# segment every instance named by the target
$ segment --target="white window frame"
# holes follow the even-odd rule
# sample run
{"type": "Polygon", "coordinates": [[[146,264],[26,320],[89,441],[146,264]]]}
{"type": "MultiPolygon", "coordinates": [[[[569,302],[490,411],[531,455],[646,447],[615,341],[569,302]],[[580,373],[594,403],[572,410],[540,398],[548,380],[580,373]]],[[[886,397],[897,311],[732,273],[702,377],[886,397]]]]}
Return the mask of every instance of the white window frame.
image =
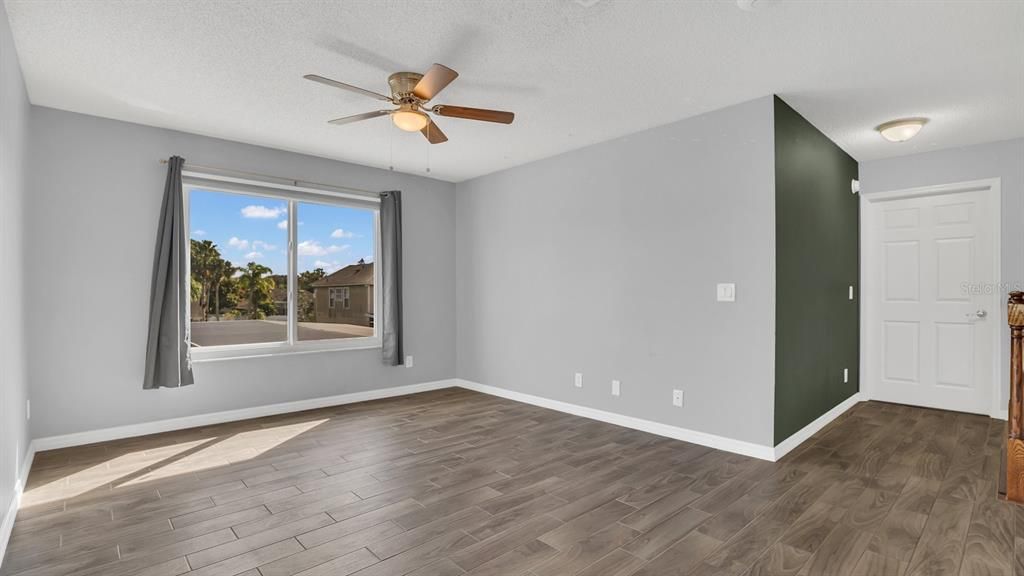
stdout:
{"type": "MultiPolygon", "coordinates": [[[[382,344],[378,324],[374,321],[373,336],[303,341],[298,340],[298,260],[297,255],[298,217],[296,208],[299,203],[314,203],[368,210],[374,214],[374,255],[380,255],[380,226],[379,199],[373,197],[313,188],[231,177],[192,171],[182,171],[182,191],[185,226],[190,227],[189,199],[191,190],[196,188],[209,191],[282,200],[288,203],[288,291],[287,340],[281,342],[195,347],[190,349],[193,362],[216,361],[243,358],[349,350],[381,348],[382,344]]],[[[380,318],[380,266],[374,266],[374,318],[380,318]]],[[[186,267],[185,283],[190,277],[190,258],[186,267]]],[[[185,294],[191,299],[191,292],[186,284],[185,294]]],[[[186,309],[190,310],[191,301],[186,309]]]]}
{"type": "Polygon", "coordinates": [[[337,300],[341,299],[341,309],[346,310],[351,309],[350,289],[347,285],[342,287],[329,287],[328,297],[330,309],[336,309],[337,300]]]}

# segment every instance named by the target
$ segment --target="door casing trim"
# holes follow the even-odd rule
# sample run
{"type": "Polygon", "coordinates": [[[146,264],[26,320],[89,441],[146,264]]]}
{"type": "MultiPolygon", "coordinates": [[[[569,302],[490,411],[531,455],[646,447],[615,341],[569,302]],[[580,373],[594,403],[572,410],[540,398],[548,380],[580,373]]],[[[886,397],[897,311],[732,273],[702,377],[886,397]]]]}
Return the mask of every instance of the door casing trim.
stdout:
{"type": "MultiPolygon", "coordinates": [[[[1001,259],[1001,230],[1002,198],[1000,177],[977,180],[892,190],[860,194],[860,262],[861,290],[860,345],[862,352],[860,360],[861,394],[866,399],[876,399],[875,384],[866,376],[873,373],[868,369],[876,359],[871,358],[875,339],[869,327],[877,311],[872,308],[870,295],[879,282],[872,244],[875,238],[873,231],[877,216],[876,206],[883,202],[901,199],[938,196],[966,192],[988,192],[991,196],[991,208],[988,223],[995,239],[993,267],[996,287],[1003,287],[1001,259]]],[[[1001,397],[1004,368],[1001,353],[1006,323],[1006,307],[1001,304],[1001,288],[990,295],[991,328],[993,332],[992,375],[989,414],[992,418],[1007,419],[1007,406],[1002,405],[1001,397]]]]}

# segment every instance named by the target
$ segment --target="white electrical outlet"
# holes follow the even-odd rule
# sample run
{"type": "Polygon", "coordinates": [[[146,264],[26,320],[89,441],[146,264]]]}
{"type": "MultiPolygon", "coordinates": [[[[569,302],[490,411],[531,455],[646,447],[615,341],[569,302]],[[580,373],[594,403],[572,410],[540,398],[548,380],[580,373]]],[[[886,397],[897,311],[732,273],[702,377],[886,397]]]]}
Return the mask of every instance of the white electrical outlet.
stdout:
{"type": "Polygon", "coordinates": [[[718,302],[734,302],[736,298],[736,289],[734,283],[717,283],[716,298],[718,302]]]}
{"type": "Polygon", "coordinates": [[[611,391],[612,395],[617,397],[620,396],[620,380],[612,380],[611,385],[611,391]]]}
{"type": "Polygon", "coordinates": [[[414,366],[414,357],[411,355],[406,355],[404,365],[406,368],[410,368],[414,366]]]}
{"type": "Polygon", "coordinates": [[[848,368],[844,368],[843,373],[843,382],[848,384],[849,380],[849,372],[848,368]]]}
{"type": "Polygon", "coordinates": [[[582,373],[575,373],[574,376],[574,386],[577,388],[582,388],[583,384],[583,377],[582,373]]]}
{"type": "Polygon", "coordinates": [[[677,407],[683,407],[684,403],[684,391],[676,388],[673,392],[673,405],[677,407]]]}
{"type": "Polygon", "coordinates": [[[26,420],[30,420],[31,418],[31,409],[30,400],[26,399],[26,420]]]}

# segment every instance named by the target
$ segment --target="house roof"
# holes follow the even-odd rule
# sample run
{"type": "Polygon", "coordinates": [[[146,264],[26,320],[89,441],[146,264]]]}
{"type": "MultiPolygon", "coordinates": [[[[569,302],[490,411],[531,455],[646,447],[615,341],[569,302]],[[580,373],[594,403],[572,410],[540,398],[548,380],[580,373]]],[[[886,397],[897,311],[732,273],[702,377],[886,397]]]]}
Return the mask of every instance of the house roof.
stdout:
{"type": "Polygon", "coordinates": [[[360,285],[374,285],[374,266],[372,262],[369,263],[360,263],[349,265],[311,284],[314,288],[325,287],[355,286],[360,285]]]}

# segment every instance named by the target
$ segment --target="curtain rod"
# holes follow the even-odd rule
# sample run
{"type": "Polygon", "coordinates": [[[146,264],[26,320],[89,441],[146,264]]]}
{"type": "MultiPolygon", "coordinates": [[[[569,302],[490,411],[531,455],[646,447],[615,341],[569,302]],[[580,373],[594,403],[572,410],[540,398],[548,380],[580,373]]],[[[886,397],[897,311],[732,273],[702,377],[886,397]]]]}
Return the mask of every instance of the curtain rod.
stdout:
{"type": "MultiPolygon", "coordinates": [[[[371,196],[374,198],[380,198],[380,192],[351,187],[340,186],[328,184],[307,181],[291,178],[287,178],[259,173],[239,170],[193,164],[185,161],[185,169],[191,168],[196,170],[256,177],[265,179],[289,182],[294,186],[307,185],[332,189],[371,196]]],[[[166,165],[169,161],[166,159],[160,159],[160,164],[166,165]]]]}

